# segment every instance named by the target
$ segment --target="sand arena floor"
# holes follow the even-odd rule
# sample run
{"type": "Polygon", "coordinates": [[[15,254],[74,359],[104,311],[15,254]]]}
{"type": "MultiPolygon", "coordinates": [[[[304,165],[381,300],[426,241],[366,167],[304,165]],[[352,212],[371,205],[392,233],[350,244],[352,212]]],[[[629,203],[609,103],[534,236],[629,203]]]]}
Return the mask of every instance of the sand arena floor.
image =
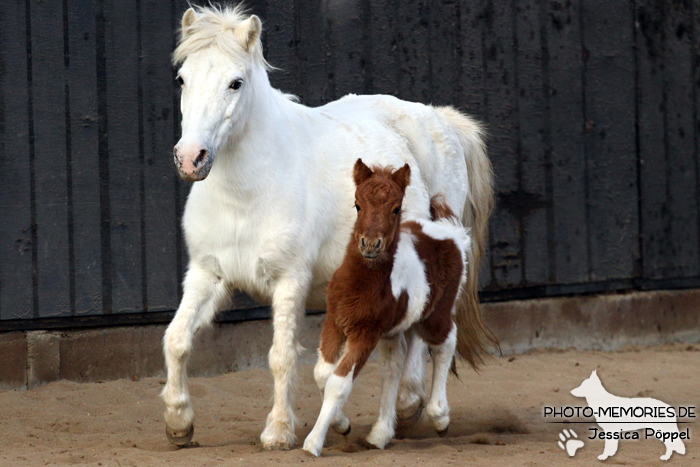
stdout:
{"type": "MultiPolygon", "coordinates": [[[[192,378],[191,391],[197,413],[194,444],[180,450],[167,444],[161,415],[163,407],[158,395],[164,381],[160,378],[146,378],[138,381],[122,380],[99,383],[76,383],[61,381],[30,391],[0,393],[0,466],[80,465],[121,467],[180,466],[261,466],[266,465],[357,466],[533,466],[602,465],[596,458],[603,450],[604,440],[587,440],[589,424],[563,425],[549,423],[542,416],[544,406],[585,406],[585,401],[568,394],[596,369],[609,392],[626,397],[644,396],[657,398],[670,404],[700,406],[700,346],[679,344],[609,353],[568,351],[542,352],[493,359],[479,374],[460,366],[461,381],[451,378],[448,389],[453,418],[447,438],[438,438],[424,417],[403,439],[393,441],[385,451],[367,451],[359,447],[356,439],[368,433],[378,409],[379,379],[377,364],[370,363],[360,376],[345,410],[354,426],[347,440],[331,431],[321,458],[312,458],[299,449],[286,452],[263,452],[258,439],[271,403],[272,378],[266,370],[250,370],[209,378],[192,378]],[[572,459],[557,446],[558,434],[563,427],[574,427],[586,444],[572,459]]],[[[700,466],[700,446],[694,437],[700,435],[700,424],[680,424],[681,430],[690,427],[691,440],[686,443],[686,456],[675,454],[668,463],[658,460],[665,447],[657,440],[621,441],[617,454],[604,462],[615,465],[648,466],[661,465],[700,466]]],[[[321,402],[312,377],[312,366],[304,366],[297,396],[298,436],[301,443],[312,427],[321,402]]]]}

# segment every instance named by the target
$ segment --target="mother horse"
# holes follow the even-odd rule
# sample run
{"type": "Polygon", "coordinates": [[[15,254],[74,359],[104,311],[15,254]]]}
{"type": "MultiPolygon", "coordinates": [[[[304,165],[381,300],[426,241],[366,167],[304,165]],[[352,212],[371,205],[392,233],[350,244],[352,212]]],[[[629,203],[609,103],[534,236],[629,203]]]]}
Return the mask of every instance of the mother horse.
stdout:
{"type": "MultiPolygon", "coordinates": [[[[444,192],[449,203],[472,231],[476,246],[469,260],[468,289],[457,308],[459,354],[474,366],[479,364],[492,336],[482,322],[477,296],[477,272],[492,202],[492,174],[478,124],[450,107],[440,108],[405,102],[389,96],[349,96],[319,108],[307,108],[271,87],[260,41],[261,23],[258,17],[244,14],[240,8],[201,7],[185,11],[179,44],[173,55],[174,64],[181,64],[177,79],[181,86],[182,136],[174,149],[174,160],[183,179],[195,181],[185,206],[183,224],[190,260],[185,278],[183,299],[163,339],[168,378],[162,396],[165,403],[166,435],[173,444],[184,445],[192,438],[194,412],[187,385],[186,364],[196,330],[211,323],[216,312],[226,307],[235,287],[245,291],[261,302],[273,305],[274,336],[268,362],[274,378],[274,402],[261,437],[264,448],[289,449],[296,441],[291,391],[300,350],[297,333],[306,308],[325,308],[325,290],[332,273],[340,265],[355,217],[352,167],[359,156],[370,164],[401,166],[408,162],[414,175],[403,204],[404,218],[429,218],[429,199],[436,192],[444,192]]],[[[408,420],[420,413],[425,395],[426,347],[410,334],[404,340],[408,354],[397,408],[399,417],[408,420]]]]}

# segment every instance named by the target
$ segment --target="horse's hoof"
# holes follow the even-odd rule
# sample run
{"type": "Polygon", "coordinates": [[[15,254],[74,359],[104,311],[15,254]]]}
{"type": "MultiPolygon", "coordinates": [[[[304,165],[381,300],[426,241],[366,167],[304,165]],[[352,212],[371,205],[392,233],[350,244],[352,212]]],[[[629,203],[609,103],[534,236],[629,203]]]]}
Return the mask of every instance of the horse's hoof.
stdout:
{"type": "Polygon", "coordinates": [[[447,436],[449,428],[449,424],[446,428],[440,431],[437,431],[438,436],[443,437],[447,436]]]}
{"type": "Polygon", "coordinates": [[[350,434],[352,427],[351,425],[348,425],[348,428],[344,431],[346,432],[341,433],[342,436],[348,436],[350,434]]]}
{"type": "Polygon", "coordinates": [[[169,442],[174,445],[179,446],[184,446],[188,444],[192,440],[194,431],[194,427],[192,424],[187,431],[181,430],[171,431],[166,425],[166,436],[169,442]]]}
{"type": "Polygon", "coordinates": [[[289,443],[283,442],[275,442],[277,443],[263,444],[263,449],[267,451],[290,451],[293,447],[293,445],[289,443]]]}
{"type": "Polygon", "coordinates": [[[358,439],[357,443],[364,448],[369,450],[380,449],[379,447],[371,443],[365,438],[361,438],[359,439],[358,439]]]}
{"type": "Polygon", "coordinates": [[[409,428],[415,425],[420,419],[422,415],[424,407],[423,403],[418,403],[415,407],[411,412],[402,411],[402,413],[397,414],[396,431],[401,437],[405,431],[409,428]]]}

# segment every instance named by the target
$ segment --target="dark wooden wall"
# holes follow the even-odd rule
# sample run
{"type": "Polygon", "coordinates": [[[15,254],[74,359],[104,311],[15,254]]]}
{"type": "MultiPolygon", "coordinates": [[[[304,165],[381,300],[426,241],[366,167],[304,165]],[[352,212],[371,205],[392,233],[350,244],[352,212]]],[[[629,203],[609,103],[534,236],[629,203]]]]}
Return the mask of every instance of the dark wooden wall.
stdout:
{"type": "MultiPolygon", "coordinates": [[[[314,107],[349,93],[386,93],[417,102],[455,105],[486,123],[498,187],[498,205],[491,223],[490,247],[482,273],[483,297],[488,300],[626,289],[700,287],[698,139],[700,1],[627,0],[475,0],[260,0],[247,3],[263,20],[265,57],[281,70],[272,75],[273,84],[314,107]]],[[[179,134],[178,99],[169,55],[175,44],[175,31],[186,5],[184,0],[2,0],[0,10],[0,329],[167,320],[177,305],[186,258],[178,224],[188,185],[180,180],[172,164],[171,149],[179,134]]],[[[229,320],[266,315],[242,297],[229,320]]]]}

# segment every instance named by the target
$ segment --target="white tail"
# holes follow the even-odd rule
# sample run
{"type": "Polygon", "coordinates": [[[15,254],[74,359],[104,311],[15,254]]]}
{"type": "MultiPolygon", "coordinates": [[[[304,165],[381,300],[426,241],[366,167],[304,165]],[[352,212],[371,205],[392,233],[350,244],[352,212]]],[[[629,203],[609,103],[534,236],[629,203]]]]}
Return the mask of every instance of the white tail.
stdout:
{"type": "Polygon", "coordinates": [[[460,356],[476,369],[483,363],[483,359],[490,346],[499,347],[498,340],[485,324],[481,312],[478,296],[478,273],[488,234],[488,221],[492,211],[494,202],[493,173],[491,164],[486,153],[482,129],[478,123],[451,107],[439,107],[435,110],[453,125],[462,145],[466,162],[469,180],[469,191],[462,218],[464,225],[470,229],[473,236],[473,247],[469,251],[466,290],[459,296],[456,308],[456,319],[458,331],[457,350],[460,356]]]}

